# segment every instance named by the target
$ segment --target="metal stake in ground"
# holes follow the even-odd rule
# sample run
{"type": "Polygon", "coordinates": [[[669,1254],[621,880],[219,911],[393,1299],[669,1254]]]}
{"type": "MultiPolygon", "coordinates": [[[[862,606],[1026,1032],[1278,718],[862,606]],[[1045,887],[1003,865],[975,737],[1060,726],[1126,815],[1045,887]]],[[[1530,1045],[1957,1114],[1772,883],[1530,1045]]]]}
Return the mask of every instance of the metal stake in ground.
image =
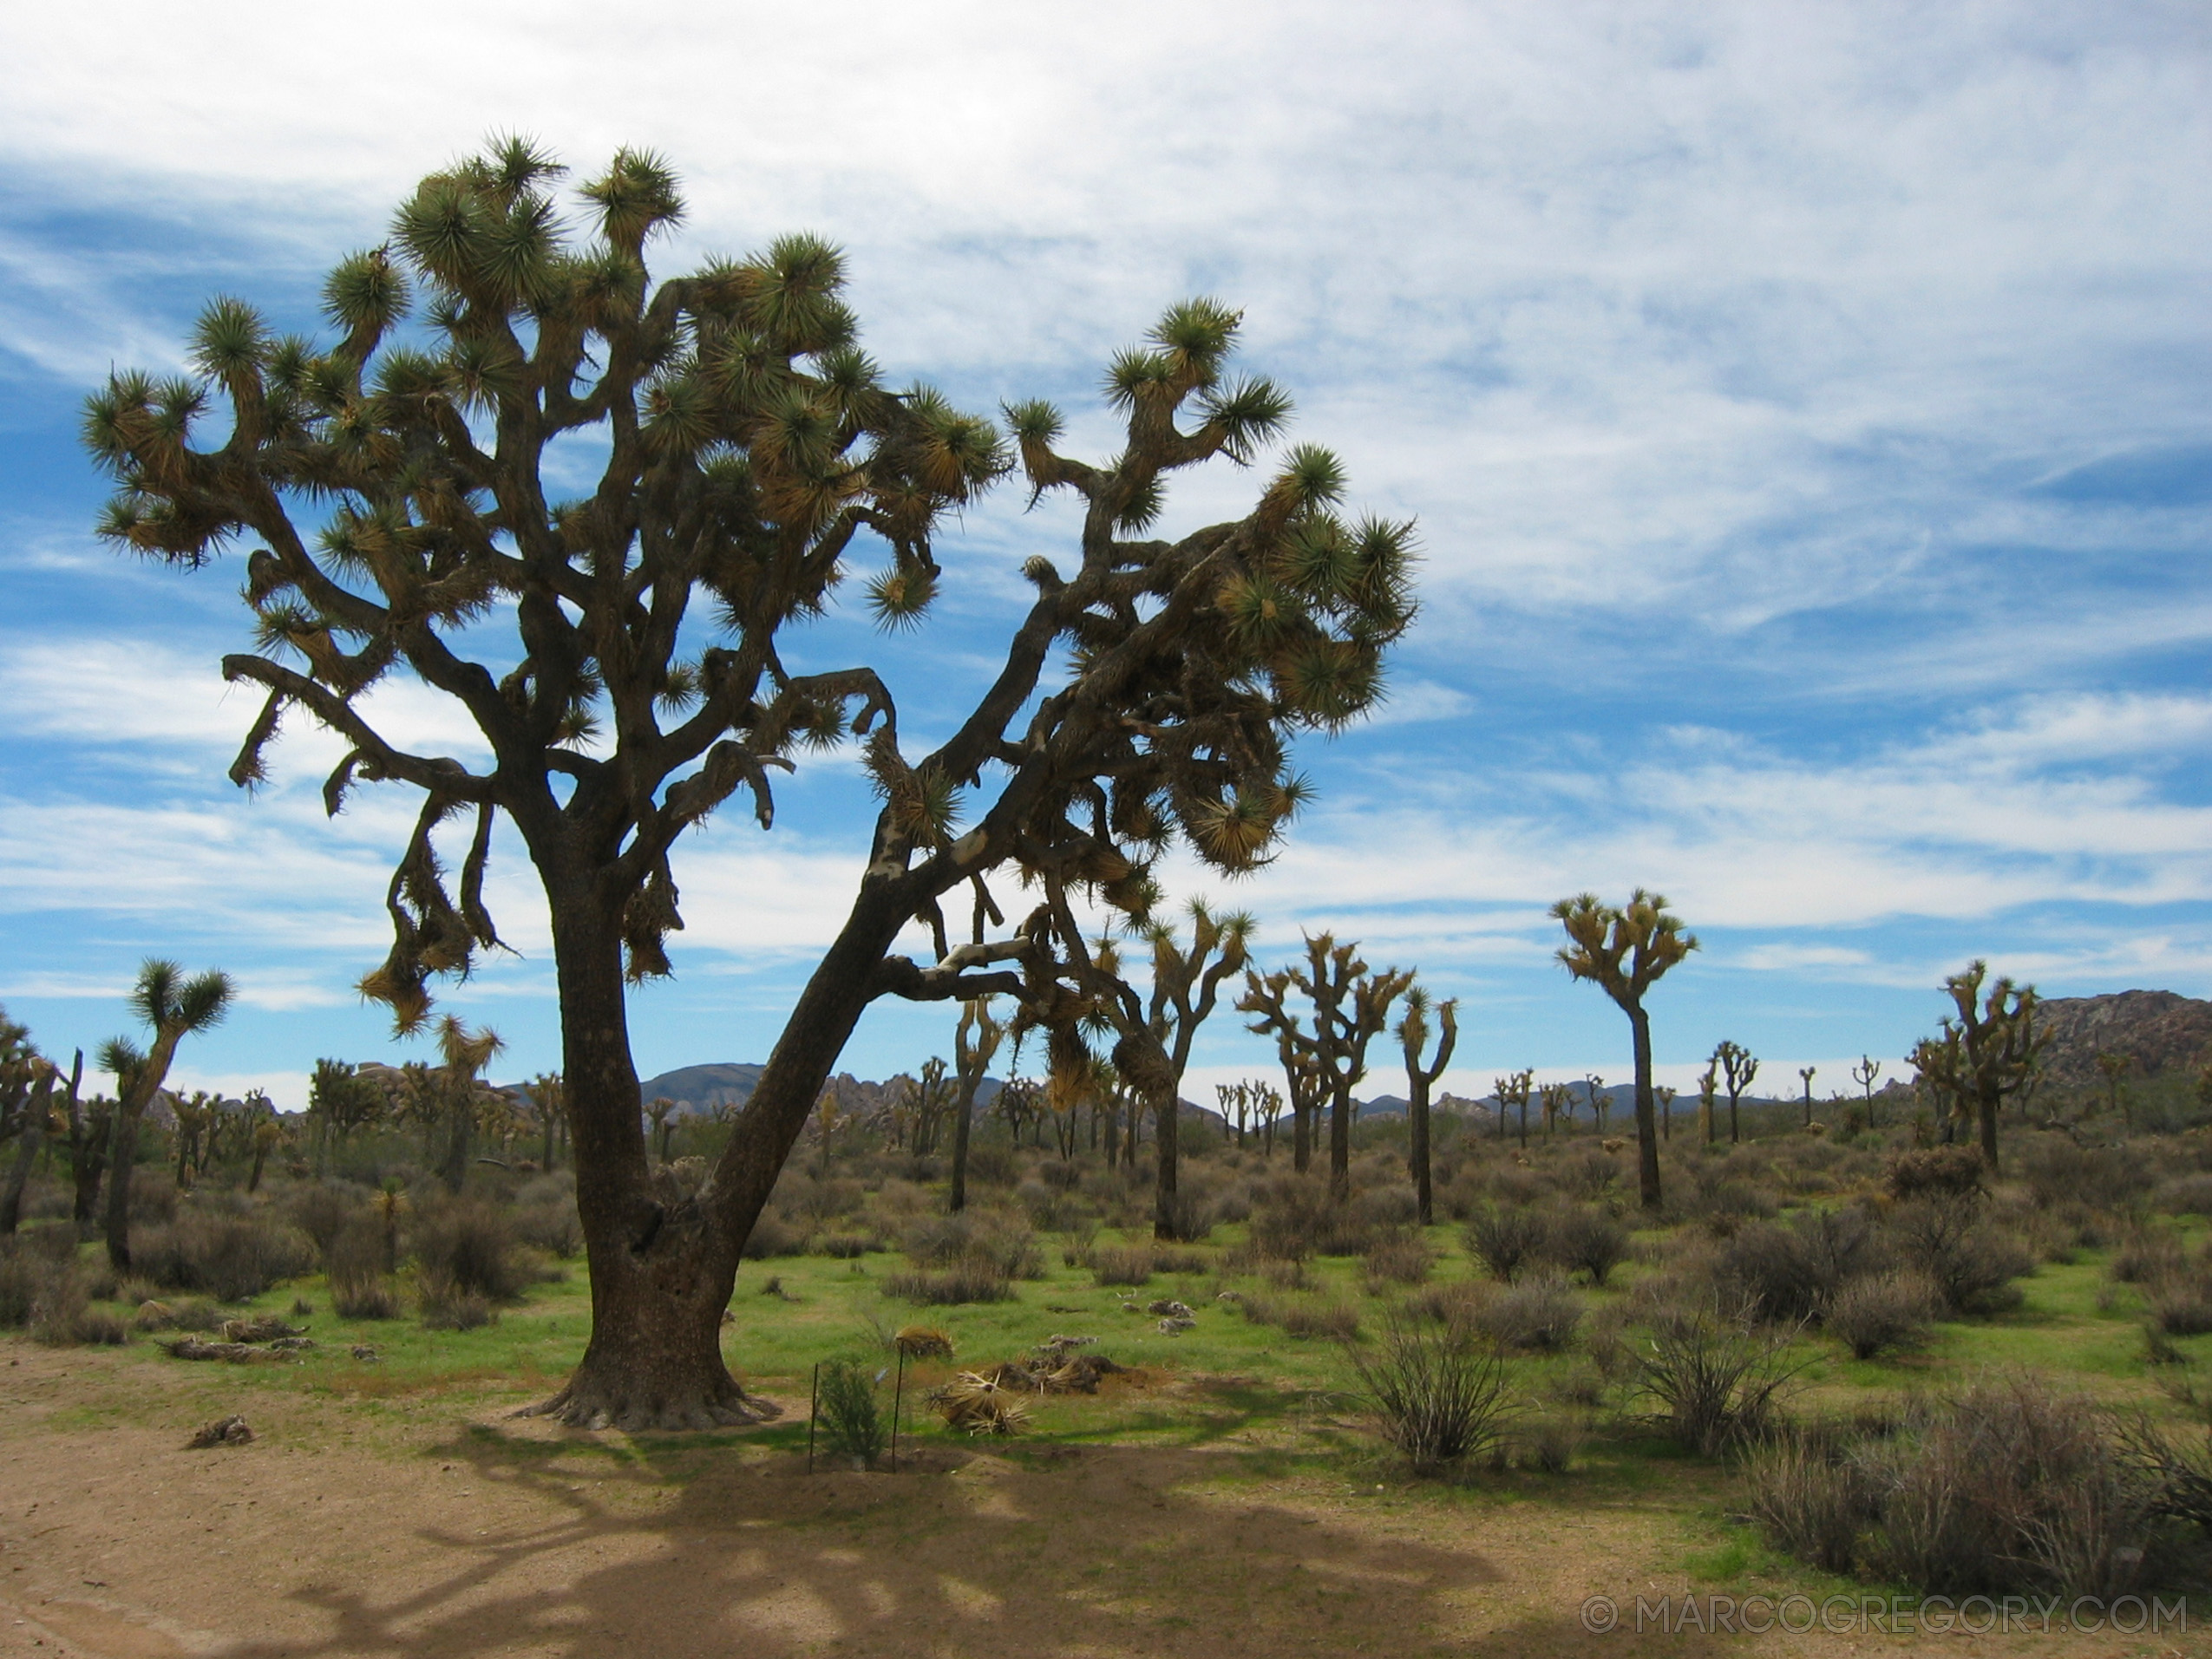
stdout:
{"type": "Polygon", "coordinates": [[[896,1379],[894,1384],[894,1406],[892,1428],[890,1467],[893,1473],[897,1473],[900,1426],[903,1398],[903,1376],[906,1358],[906,1348],[901,1344],[898,1350],[896,1379]]]}
{"type": "Polygon", "coordinates": [[[808,1472],[810,1475],[814,1473],[815,1459],[815,1426],[818,1411],[820,1362],[816,1362],[814,1367],[810,1394],[808,1445],[808,1472]]]}

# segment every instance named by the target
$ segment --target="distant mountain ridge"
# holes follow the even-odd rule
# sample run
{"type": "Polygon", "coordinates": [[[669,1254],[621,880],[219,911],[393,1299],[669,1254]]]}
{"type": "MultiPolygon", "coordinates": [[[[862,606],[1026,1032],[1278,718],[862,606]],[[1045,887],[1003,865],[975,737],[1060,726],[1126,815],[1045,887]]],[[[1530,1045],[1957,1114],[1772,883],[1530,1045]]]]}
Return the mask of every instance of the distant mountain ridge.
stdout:
{"type": "MultiPolygon", "coordinates": [[[[764,1068],[764,1062],[710,1062],[674,1068],[643,1081],[639,1086],[644,1101],[665,1099],[675,1101],[678,1115],[704,1115],[718,1106],[742,1107],[750,1097],[764,1068]]],[[[864,1111],[880,1104],[907,1077],[905,1073],[882,1081],[861,1080],[847,1072],[833,1079],[831,1085],[847,1106],[864,1111]]],[[[978,1086],[975,1103],[985,1107],[1003,1087],[1002,1081],[987,1075],[978,1086]]]]}

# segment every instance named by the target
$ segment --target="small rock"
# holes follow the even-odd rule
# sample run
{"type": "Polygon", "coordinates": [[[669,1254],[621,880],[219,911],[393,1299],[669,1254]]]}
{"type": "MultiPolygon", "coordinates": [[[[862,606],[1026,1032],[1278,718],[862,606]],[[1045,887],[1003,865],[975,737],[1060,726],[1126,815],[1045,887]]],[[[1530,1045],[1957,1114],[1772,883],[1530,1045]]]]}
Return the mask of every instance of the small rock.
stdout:
{"type": "Polygon", "coordinates": [[[1158,1328],[1162,1336],[1175,1336],[1185,1330],[1194,1328],[1195,1320],[1187,1316],[1171,1316],[1160,1318],[1158,1328]]]}
{"type": "Polygon", "coordinates": [[[244,1416],[234,1414],[210,1422],[195,1433],[187,1444],[187,1449],[204,1449],[229,1445],[242,1445],[252,1441],[255,1437],[244,1416]]]}
{"type": "Polygon", "coordinates": [[[368,1362],[376,1362],[380,1357],[378,1351],[372,1344],[356,1344],[351,1347],[351,1355],[357,1361],[368,1362]]]}
{"type": "Polygon", "coordinates": [[[1148,1304],[1145,1310],[1149,1314],[1181,1319],[1190,1319],[1194,1310],[1180,1300],[1164,1298],[1154,1301],[1148,1304]]]}

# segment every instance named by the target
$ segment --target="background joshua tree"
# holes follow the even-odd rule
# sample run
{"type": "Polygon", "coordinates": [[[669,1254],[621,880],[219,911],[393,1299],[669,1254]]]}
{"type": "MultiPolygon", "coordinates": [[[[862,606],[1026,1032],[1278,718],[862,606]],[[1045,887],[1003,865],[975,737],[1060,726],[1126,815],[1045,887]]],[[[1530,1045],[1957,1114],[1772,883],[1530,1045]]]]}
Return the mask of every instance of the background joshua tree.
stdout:
{"type": "Polygon", "coordinates": [[[1672,1120],[1672,1105],[1679,1091],[1672,1086],[1657,1086],[1654,1089],[1654,1096],[1659,1110],[1662,1140],[1671,1140],[1672,1120]]]}
{"type": "Polygon", "coordinates": [[[1433,1200],[1430,1161],[1430,1092],[1449,1063],[1456,1042],[1456,999],[1448,999],[1435,1008],[1439,1030],[1434,1058],[1424,1065],[1421,1054],[1429,1039],[1430,998],[1424,988],[1414,983],[1405,992],[1405,1011],[1396,1031],[1403,1047],[1409,1084],[1409,1172],[1415,1188],[1419,1225],[1424,1227],[1433,1225],[1433,1200]]]}
{"type": "Polygon", "coordinates": [[[1665,898],[1638,887],[1625,907],[1611,908],[1588,892],[1555,904],[1550,912],[1563,926],[1570,941],[1557,955],[1572,976],[1595,983],[1626,1013],[1631,1024],[1633,1050],[1640,1202],[1647,1208],[1658,1208],[1661,1197],[1649,1019],[1643,1003],[1652,985],[1699,945],[1695,937],[1682,931],[1679,919],[1668,913],[1665,898]]]}
{"type": "Polygon", "coordinates": [[[193,332],[190,376],[118,374],[87,408],[86,441],[121,485],[102,532],[131,551],[197,568],[239,538],[264,650],[225,659],[226,677],[266,690],[232,776],[251,785],[286,714],[304,712],[349,746],[324,794],[336,811],[357,783],[393,781],[421,792],[423,806],[389,890],[393,950],[363,984],[408,1029],[426,1018],[432,976],[465,972],[499,937],[482,899],[495,820],[504,813],[526,845],[550,909],[567,1100],[593,1305],[592,1336],[575,1374],[546,1408],[574,1424],[699,1426],[748,1414],[720,1353],[719,1324],[744,1243],[847,1039],[876,996],[956,1001],[1018,987],[986,880],[1009,861],[1116,901],[1141,867],[1175,839],[1226,872],[1263,862],[1302,796],[1288,742],[1356,719],[1379,694],[1383,656],[1411,620],[1409,526],[1338,517],[1343,474],[1325,451],[1293,449],[1247,516],[1168,540],[1149,538],[1173,474],[1218,456],[1251,462],[1286,420],[1289,400],[1268,382],[1228,376],[1239,316],[1208,300],[1177,305],[1106,376],[1125,434],[1112,459],[1093,466],[1056,451],[1062,418],[1042,402],[1008,408],[1013,446],[927,388],[893,389],[860,347],[836,251],[806,236],[657,281],[645,250],[684,212],[668,167],[628,150],[581,189],[582,235],[563,224],[556,165],[519,139],[428,177],[396,214],[389,243],[341,261],[324,288],[334,343],[279,333],[239,300],[212,304],[193,332]],[[697,1193],[672,1199],[651,1179],[626,1022],[625,983],[670,972],[665,937],[680,925],[671,849],[741,789],[765,828],[773,816],[769,774],[852,735],[884,800],[847,918],[807,983],[715,1167],[697,1193]],[[1083,508],[1074,568],[1035,556],[1024,569],[1034,594],[990,686],[934,754],[906,755],[890,688],[867,666],[795,675],[777,647],[785,625],[818,615],[865,540],[885,550],[867,598],[886,626],[913,624],[941,587],[932,532],[1018,459],[1032,492],[1070,491],[1083,508]],[[371,720],[362,695],[399,669],[459,702],[494,757],[483,771],[407,749],[371,720]],[[602,459],[595,487],[560,500],[546,459],[580,434],[602,459]],[[956,950],[939,901],[971,890],[972,936],[956,950]],[[934,966],[893,952],[914,921],[930,930],[934,966]],[[437,838],[456,817],[468,822],[455,881],[437,838]],[[425,300],[418,334],[395,335],[418,291],[425,300]],[[220,402],[216,440],[195,447],[193,429],[220,402]]]}
{"type": "Polygon", "coordinates": [[[1740,1100],[1756,1077],[1760,1063],[1747,1049],[1730,1040],[1725,1040],[1718,1046],[1711,1057],[1711,1064],[1718,1070],[1722,1083],[1728,1094],[1731,1144],[1740,1142],[1740,1100]]]}
{"type": "Polygon", "coordinates": [[[1718,1097],[1720,1087],[1718,1060],[1712,1060],[1699,1077],[1699,1121],[1705,1144],[1711,1146],[1717,1142],[1718,1097]]]}
{"type": "Polygon", "coordinates": [[[1116,941],[1087,942],[1063,878],[1049,870],[1043,879],[1046,900],[1024,930],[1032,947],[1018,1028],[1044,1027],[1059,1104],[1072,1111],[1076,1094],[1096,1084],[1085,1030],[1112,1034],[1111,1065],[1141,1113],[1155,1123],[1155,1235],[1163,1240],[1181,1238],[1188,1230],[1179,1197],[1180,1089],[1197,1031],[1215,1009],[1222,981],[1246,968],[1254,922],[1245,911],[1216,916],[1201,899],[1190,903],[1191,938],[1188,947],[1155,912],[1157,892],[1147,879],[1129,883],[1119,900],[1150,951],[1149,995],[1130,983],[1116,941]]]}
{"type": "Polygon", "coordinates": [[[1525,1069],[1494,1081],[1494,1095],[1498,1104],[1500,1139],[1504,1138],[1508,1107],[1517,1107],[1519,1145],[1525,1149],[1528,1140],[1528,1109],[1535,1087],[1533,1069],[1525,1069]]]}
{"type": "Polygon", "coordinates": [[[1278,984],[1274,975],[1255,983],[1248,973],[1246,992],[1237,1005],[1240,1011],[1258,1011],[1262,1017],[1247,1029],[1274,1037],[1293,1123],[1293,1170],[1302,1174],[1310,1169],[1314,1116],[1325,1097],[1325,1083],[1319,1071],[1312,1038],[1301,1024],[1299,1015],[1287,1005],[1289,982],[1286,975],[1278,984]]]}
{"type": "Polygon", "coordinates": [[[1850,1075],[1862,1088],[1868,1127],[1875,1127],[1875,1119],[1873,1101],[1873,1087],[1882,1071],[1882,1062],[1875,1061],[1871,1056],[1862,1055],[1862,1061],[1852,1068],[1850,1075]]]}
{"type": "Polygon", "coordinates": [[[1585,1079],[1586,1097],[1592,1108],[1594,1131],[1601,1137],[1607,1129],[1610,1100],[1604,1091],[1604,1080],[1600,1074],[1587,1074],[1585,1079]]]}
{"type": "Polygon", "coordinates": [[[560,1130],[564,1121],[566,1107],[561,1079],[558,1073],[543,1073],[533,1078],[526,1087],[541,1140],[540,1167],[549,1172],[555,1168],[560,1130]]]}
{"type": "Polygon", "coordinates": [[[152,1030],[150,1047],[141,1053],[126,1038],[109,1039],[100,1052],[100,1065],[117,1077],[118,1098],[111,1129],[105,1245],[111,1263],[120,1272],[129,1270],[129,1199],[139,1134],[144,1112],[163,1084],[178,1046],[185,1036],[211,1029],[225,1017],[234,991],[230,978],[217,970],[187,978],[177,962],[156,958],[143,963],[128,998],[131,1008],[152,1030]]]}
{"type": "MultiPolygon", "coordinates": [[[[56,1116],[67,1123],[76,1113],[84,1057],[82,1050],[75,1051],[63,1106],[58,1113],[52,1104],[52,1094],[59,1076],[58,1068],[43,1055],[32,1056],[38,1071],[22,1107],[19,1144],[3,1199],[0,1199],[0,1236],[13,1236],[20,1222],[23,1196],[33,1165],[54,1128],[56,1116]]],[[[27,1031],[18,1042],[27,1040],[27,1031]]]]}
{"type": "Polygon", "coordinates": [[[1999,1167],[1998,1118],[2005,1096],[2020,1089],[2032,1075],[2038,1053],[2049,1036],[2036,1028],[2037,995],[2032,987],[2017,987],[2008,976],[1999,976],[1983,996],[1987,963],[1979,959],[1943,982],[1956,1012],[1941,1022],[1938,1037],[1922,1042],[1914,1056],[1923,1074],[1955,1103],[1955,1108],[1979,1119],[1980,1152],[1993,1171],[1999,1167]]]}
{"type": "Polygon", "coordinates": [[[2125,1118],[2124,1081],[2133,1064],[2132,1055],[2121,1052],[2108,1051],[2097,1054],[2094,1062],[2105,1084],[2109,1109],[2116,1115],[2125,1118]]]}
{"type": "Polygon", "coordinates": [[[1358,954],[1357,943],[1338,944],[1330,933],[1306,936],[1306,962],[1265,976],[1247,970],[1246,992],[1237,1007],[1259,1016],[1248,1029],[1289,1042],[1330,1103],[1330,1187],[1339,1202],[1350,1196],[1349,1158],[1352,1089],[1365,1076],[1365,1057],[1371,1038],[1387,1029],[1390,1008],[1413,982],[1412,971],[1391,968],[1372,973],[1358,954]],[[1312,1030],[1302,1029],[1286,999],[1296,990],[1309,1006],[1312,1030]]]}
{"type": "Polygon", "coordinates": [[[667,1097],[658,1097],[645,1104],[645,1112],[651,1127],[651,1133],[660,1162],[664,1165],[669,1161],[671,1140],[675,1126],[674,1121],[677,1102],[667,1097]]]}
{"type": "Polygon", "coordinates": [[[1570,1087],[1564,1083],[1541,1085],[1539,1094],[1542,1122],[1548,1139],[1556,1133],[1560,1116],[1571,1110],[1572,1094],[1570,1087]]]}
{"type": "Polygon", "coordinates": [[[1817,1067],[1808,1066],[1799,1068],[1798,1072],[1803,1086],[1803,1124],[1809,1128],[1812,1121],[1812,1081],[1816,1073],[1817,1067]]]}
{"type": "Polygon", "coordinates": [[[990,997],[964,1002],[955,1035],[957,1091],[953,1104],[952,1172],[949,1208],[955,1214],[965,1209],[966,1173],[975,1095],[1005,1034],[1006,1027],[991,1016],[990,997]]]}

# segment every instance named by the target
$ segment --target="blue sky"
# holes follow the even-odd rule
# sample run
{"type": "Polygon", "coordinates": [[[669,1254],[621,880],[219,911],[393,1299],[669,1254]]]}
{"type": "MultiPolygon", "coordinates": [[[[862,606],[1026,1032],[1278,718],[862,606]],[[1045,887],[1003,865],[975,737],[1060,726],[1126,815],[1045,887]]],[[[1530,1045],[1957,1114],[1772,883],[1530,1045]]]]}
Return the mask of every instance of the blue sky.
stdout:
{"type": "MultiPolygon", "coordinates": [[[[2212,994],[2212,700],[2203,672],[2212,628],[2212,21],[2200,6],[1477,5],[671,5],[614,32],[604,7],[401,3],[365,14],[259,4],[12,9],[0,32],[0,1000],[55,1050],[126,1029],[121,993],[147,953],[232,970],[243,999],[229,1025],[186,1052],[180,1079],[298,1099],[315,1056],[395,1054],[350,986],[383,953],[378,896],[411,802],[390,789],[326,823],[314,798],[330,740],[298,732],[252,799],[221,776],[252,710],[214,671],[247,635],[234,566],[186,577],[122,561],[88,533],[102,489],[74,444],[79,402],[112,364],[172,367],[200,303],[233,291],[304,327],[321,270],[380,232],[411,180],[499,128],[532,132],[585,169],[624,142],[660,148],[684,173],[693,213],[664,267],[807,227],[843,245],[871,350],[977,408],[1039,394],[1063,403],[1077,448],[1107,449],[1097,374],[1173,298],[1208,291],[1247,309],[1246,360],[1298,394],[1297,437],[1338,448],[1360,505],[1421,520],[1425,609],[1381,720],[1302,756],[1323,796],[1271,871],[1211,896],[1257,911],[1268,957],[1330,926],[1465,1002],[1460,1088],[1510,1068],[1626,1076],[1626,1023],[1553,965],[1546,904],[1575,890],[1663,889],[1706,944],[1653,998],[1662,1077],[1680,1082],[1724,1035],[1828,1090],[1862,1051],[1895,1058],[1934,1022],[1940,976],[1976,954],[2058,996],[2148,986],[2212,994]]],[[[850,761],[830,761],[786,786],[772,835],[734,813],[684,850],[678,979],[637,999],[640,1068],[760,1056],[855,880],[868,806],[850,761]]],[[[1016,615],[1018,560],[1070,545],[1069,519],[1002,491],[944,541],[947,598],[922,635],[888,643],[846,615],[809,633],[809,660],[886,663],[910,733],[949,722],[1016,615]]],[[[494,892],[520,948],[452,1000],[508,1036],[514,1073],[557,1063],[544,929],[524,862],[510,855],[494,892]]],[[[949,1045],[946,1010],[879,1009],[847,1063],[881,1075],[949,1045]]],[[[1269,1050],[1223,1019],[1203,1042],[1192,1086],[1268,1069],[1269,1050]]],[[[1253,480],[1226,466],[1184,486],[1171,528],[1240,513],[1253,480]]],[[[390,687],[383,717],[461,754],[467,733],[421,688],[390,687]]]]}

